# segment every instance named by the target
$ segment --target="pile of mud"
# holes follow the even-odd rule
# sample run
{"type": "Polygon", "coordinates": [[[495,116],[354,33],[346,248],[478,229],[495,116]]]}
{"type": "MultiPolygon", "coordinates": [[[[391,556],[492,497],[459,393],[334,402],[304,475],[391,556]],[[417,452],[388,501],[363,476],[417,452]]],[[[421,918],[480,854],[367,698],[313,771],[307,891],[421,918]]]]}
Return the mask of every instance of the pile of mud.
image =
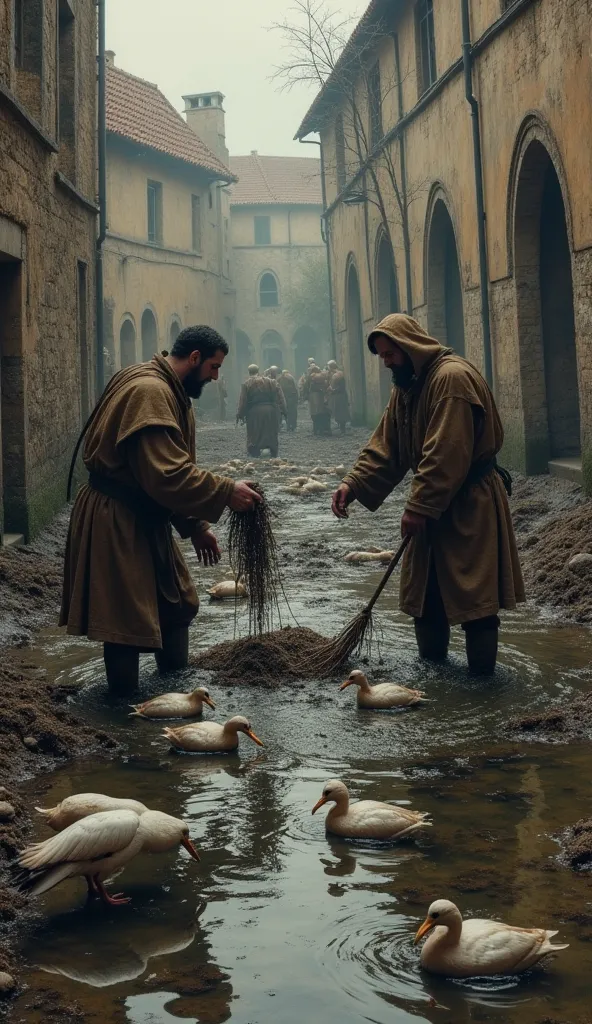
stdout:
{"type": "Polygon", "coordinates": [[[546,605],[560,610],[563,618],[582,623],[592,623],[592,569],[577,572],[568,566],[570,561],[577,554],[587,553],[592,554],[592,500],[551,519],[526,537],[521,547],[521,557],[528,598],[540,605],[546,605]]]}
{"type": "Polygon", "coordinates": [[[525,733],[536,733],[550,738],[554,737],[564,740],[577,737],[590,738],[592,734],[592,690],[566,705],[558,705],[509,721],[510,730],[525,733]]]}
{"type": "Polygon", "coordinates": [[[560,837],[565,860],[574,869],[588,868],[592,867],[592,818],[581,819],[572,826],[560,837]]]}
{"type": "Polygon", "coordinates": [[[219,682],[277,688],[282,683],[315,677],[315,668],[307,668],[326,651],[331,640],[306,627],[286,627],[257,637],[248,637],[234,641],[228,641],[215,646],[196,656],[193,662],[196,667],[213,672],[219,682]]]}

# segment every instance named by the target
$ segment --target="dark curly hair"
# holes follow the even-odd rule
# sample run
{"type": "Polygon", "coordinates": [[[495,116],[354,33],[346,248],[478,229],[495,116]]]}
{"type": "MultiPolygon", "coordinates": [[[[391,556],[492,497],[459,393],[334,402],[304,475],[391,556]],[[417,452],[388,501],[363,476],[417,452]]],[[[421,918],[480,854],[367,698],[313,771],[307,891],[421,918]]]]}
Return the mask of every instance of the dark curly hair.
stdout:
{"type": "Polygon", "coordinates": [[[180,331],[171,349],[171,356],[180,359],[185,359],[194,351],[199,351],[204,361],[214,356],[216,352],[220,351],[227,355],[229,351],[228,344],[218,331],[207,325],[188,326],[180,331]]]}

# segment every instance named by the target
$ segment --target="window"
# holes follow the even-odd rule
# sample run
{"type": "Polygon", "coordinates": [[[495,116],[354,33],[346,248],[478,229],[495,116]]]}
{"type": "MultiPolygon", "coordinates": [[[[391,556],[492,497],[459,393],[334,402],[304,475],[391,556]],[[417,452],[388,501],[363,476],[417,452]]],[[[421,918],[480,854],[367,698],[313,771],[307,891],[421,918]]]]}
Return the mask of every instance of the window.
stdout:
{"type": "Polygon", "coordinates": [[[271,242],[270,216],[254,216],[254,239],[256,245],[269,245],[271,242]]]}
{"type": "Polygon", "coordinates": [[[371,148],[374,148],[383,137],[382,116],[382,101],[381,90],[380,67],[378,61],[369,72],[368,87],[370,126],[370,136],[371,148]]]}
{"type": "Polygon", "coordinates": [[[14,26],[14,61],[17,72],[16,89],[18,98],[29,111],[39,120],[41,119],[41,83],[43,40],[43,0],[14,0],[13,12],[14,26]]]}
{"type": "Polygon", "coordinates": [[[209,205],[209,209],[213,209],[213,201],[212,188],[210,187],[208,195],[209,205]]]}
{"type": "Polygon", "coordinates": [[[17,68],[23,68],[24,52],[24,10],[23,8],[24,0],[14,0],[14,54],[15,64],[17,68]]]}
{"type": "Polygon", "coordinates": [[[419,0],[416,6],[416,23],[418,67],[418,82],[420,94],[424,93],[437,79],[436,65],[435,42],[433,7],[433,0],[419,0]]]}
{"type": "Polygon", "coordinates": [[[278,285],[275,276],[271,273],[264,273],[260,281],[259,290],[259,301],[260,307],[264,308],[275,307],[279,305],[278,296],[278,285]]]}
{"type": "Polygon", "coordinates": [[[201,197],[193,194],[191,198],[192,216],[192,248],[194,252],[200,253],[202,249],[201,207],[201,197]]]}
{"type": "Polygon", "coordinates": [[[158,243],[162,242],[162,184],[154,181],[148,180],[147,185],[147,211],[148,241],[158,243]]]}
{"type": "Polygon", "coordinates": [[[58,69],[58,117],[57,136],[60,142],[60,164],[65,173],[74,181],[75,173],[76,112],[75,107],[76,86],[75,65],[75,21],[67,0],[59,0],[57,61],[58,69]]]}
{"type": "Polygon", "coordinates": [[[79,260],[77,267],[77,328],[80,359],[81,387],[81,416],[83,423],[89,414],[89,361],[88,338],[88,300],[87,277],[87,264],[79,260]]]}
{"type": "Polygon", "coordinates": [[[345,150],[345,140],[343,120],[343,114],[338,114],[335,124],[335,141],[336,163],[336,173],[338,190],[340,191],[345,187],[346,179],[345,150]]]}

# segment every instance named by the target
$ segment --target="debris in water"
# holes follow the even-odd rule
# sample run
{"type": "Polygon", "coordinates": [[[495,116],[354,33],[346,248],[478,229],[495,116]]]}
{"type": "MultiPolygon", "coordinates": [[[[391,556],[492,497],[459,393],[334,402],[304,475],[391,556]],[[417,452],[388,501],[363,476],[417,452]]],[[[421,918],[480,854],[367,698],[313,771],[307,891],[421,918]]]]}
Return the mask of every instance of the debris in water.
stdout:
{"type": "Polygon", "coordinates": [[[331,641],[307,627],[286,627],[281,629],[254,637],[248,637],[219,644],[198,655],[194,662],[197,667],[211,671],[222,680],[229,683],[238,683],[276,688],[283,682],[318,677],[317,663],[324,656],[331,641]]]}

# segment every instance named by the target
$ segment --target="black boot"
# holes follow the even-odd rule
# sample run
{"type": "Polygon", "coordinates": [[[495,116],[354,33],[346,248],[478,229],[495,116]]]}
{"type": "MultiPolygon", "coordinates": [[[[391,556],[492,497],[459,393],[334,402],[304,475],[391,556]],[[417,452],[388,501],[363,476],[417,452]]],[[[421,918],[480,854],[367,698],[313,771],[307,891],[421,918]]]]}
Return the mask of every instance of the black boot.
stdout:
{"type": "Polygon", "coordinates": [[[463,625],[466,641],[466,649],[469,671],[472,675],[483,676],[488,676],[494,673],[497,658],[499,630],[499,620],[496,615],[485,619],[478,620],[463,625]]]}
{"type": "Polygon", "coordinates": [[[131,694],[138,690],[139,682],[139,651],[136,647],[120,644],[104,643],[104,660],[109,691],[115,696],[131,694]]]}
{"type": "Polygon", "coordinates": [[[443,661],[447,656],[450,637],[450,626],[446,623],[427,621],[423,619],[415,619],[415,632],[418,649],[421,658],[432,661],[443,661]]]}
{"type": "Polygon", "coordinates": [[[164,631],[162,635],[163,649],[155,651],[155,658],[160,674],[176,671],[187,667],[189,655],[189,631],[187,626],[164,631]]]}

